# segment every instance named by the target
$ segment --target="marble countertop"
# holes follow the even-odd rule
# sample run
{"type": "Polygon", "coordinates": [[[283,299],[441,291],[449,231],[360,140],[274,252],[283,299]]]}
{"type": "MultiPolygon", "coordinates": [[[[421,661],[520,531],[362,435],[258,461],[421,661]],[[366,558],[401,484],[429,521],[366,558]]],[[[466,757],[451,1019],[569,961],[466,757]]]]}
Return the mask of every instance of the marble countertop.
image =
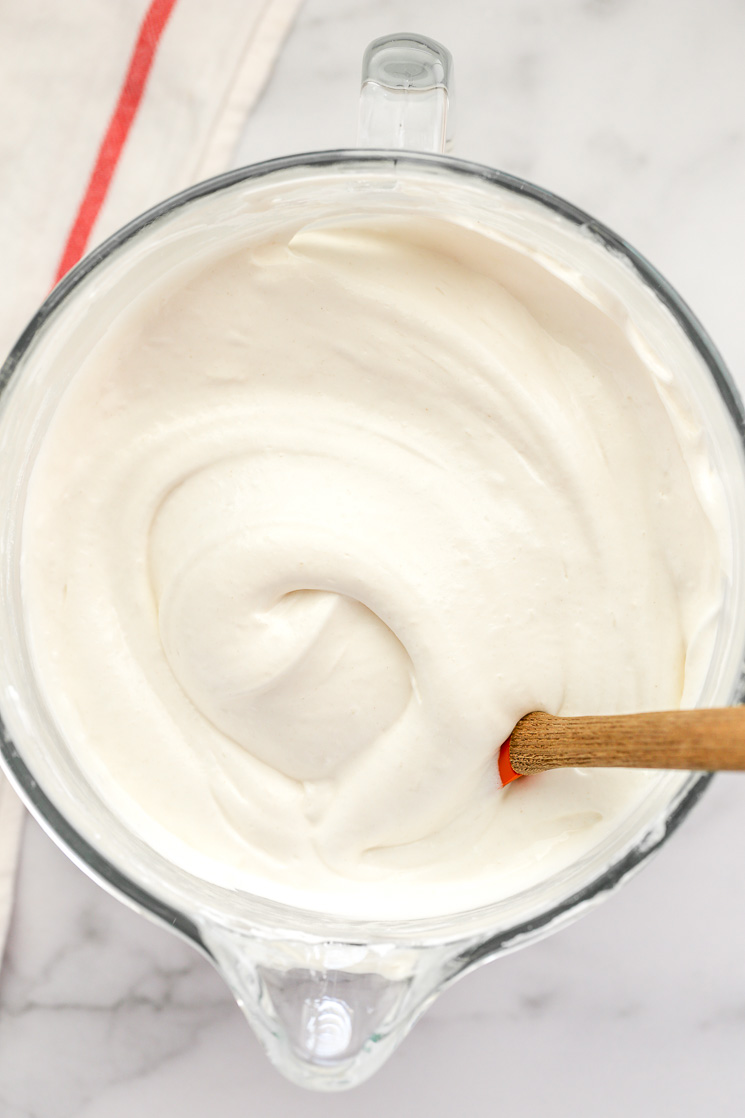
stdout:
{"type": "MultiPolygon", "coordinates": [[[[349,1095],[316,1096],[289,1085],[270,1067],[220,978],[192,948],[112,900],[67,860],[31,820],[26,825],[13,921],[0,984],[0,1118],[143,1118],[264,1115],[316,1116],[401,1114],[552,1117],[739,1118],[745,1111],[745,778],[721,776],[661,854],[611,900],[559,935],[474,972],[443,994],[376,1078],[349,1095]]],[[[243,133],[237,163],[296,151],[353,144],[360,56],[368,40],[393,30],[419,30],[448,44],[455,58],[458,87],[456,154],[506,169],[564,195],[614,228],[652,260],[696,310],[745,390],[745,81],[745,6],[735,0],[460,0],[306,0],[267,90],[243,133]]]]}

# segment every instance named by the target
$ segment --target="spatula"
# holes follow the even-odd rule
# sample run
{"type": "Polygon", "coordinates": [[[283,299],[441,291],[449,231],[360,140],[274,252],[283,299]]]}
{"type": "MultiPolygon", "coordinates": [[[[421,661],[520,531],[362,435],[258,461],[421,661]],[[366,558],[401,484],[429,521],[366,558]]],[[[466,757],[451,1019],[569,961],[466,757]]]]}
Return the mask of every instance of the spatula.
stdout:
{"type": "Polygon", "coordinates": [[[499,751],[498,763],[502,783],[506,784],[520,776],[562,767],[618,767],[697,770],[745,770],[745,707],[722,708],[601,716],[564,717],[538,712],[529,713],[521,719],[499,751]]]}

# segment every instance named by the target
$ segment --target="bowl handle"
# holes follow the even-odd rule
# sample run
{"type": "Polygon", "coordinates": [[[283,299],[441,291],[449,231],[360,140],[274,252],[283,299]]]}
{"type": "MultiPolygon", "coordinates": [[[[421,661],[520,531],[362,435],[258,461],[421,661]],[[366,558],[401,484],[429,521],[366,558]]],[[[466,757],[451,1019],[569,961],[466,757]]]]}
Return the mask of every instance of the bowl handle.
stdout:
{"type": "Polygon", "coordinates": [[[449,51],[437,42],[424,36],[400,34],[375,39],[367,48],[363,56],[362,79],[359,109],[358,145],[367,148],[404,149],[440,153],[449,150],[452,144],[453,63],[449,51]]]}

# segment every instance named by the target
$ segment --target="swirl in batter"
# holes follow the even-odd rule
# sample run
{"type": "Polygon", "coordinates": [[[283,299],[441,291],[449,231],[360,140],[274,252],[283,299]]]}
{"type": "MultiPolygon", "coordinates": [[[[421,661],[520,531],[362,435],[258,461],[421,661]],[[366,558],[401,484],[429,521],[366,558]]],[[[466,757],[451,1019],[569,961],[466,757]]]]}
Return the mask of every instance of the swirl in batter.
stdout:
{"type": "Polygon", "coordinates": [[[33,472],[24,529],[23,584],[32,649],[48,702],[77,759],[131,827],[174,860],[201,875],[285,900],[345,912],[415,916],[482,904],[533,884],[581,856],[650,790],[653,773],[554,772],[500,790],[493,753],[520,716],[533,709],[572,714],[670,708],[696,701],[721,595],[721,549],[695,475],[706,467],[690,417],[673,415],[622,328],[538,264],[481,236],[437,221],[390,220],[298,232],[289,240],[237,251],[142,296],[93,352],[64,395],[33,472]]]}

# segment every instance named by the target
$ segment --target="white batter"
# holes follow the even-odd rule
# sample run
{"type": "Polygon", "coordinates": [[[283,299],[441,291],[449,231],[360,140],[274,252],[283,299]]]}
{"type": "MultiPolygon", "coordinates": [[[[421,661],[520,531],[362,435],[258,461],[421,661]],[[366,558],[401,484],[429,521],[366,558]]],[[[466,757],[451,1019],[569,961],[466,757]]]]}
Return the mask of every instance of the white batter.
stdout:
{"type": "Polygon", "coordinates": [[[94,350],[63,397],[34,470],[24,524],[22,575],[30,643],[47,702],[80,763],[130,826],[173,860],[204,877],[277,898],[352,915],[418,916],[482,905],[540,881],[589,851],[649,791],[655,774],[564,770],[499,788],[494,753],[520,716],[535,708],[568,715],[692,706],[700,690],[722,594],[721,545],[712,526],[721,516],[694,420],[663,405],[654,378],[618,325],[532,261],[446,223],[387,220],[298,233],[289,241],[240,250],[141,299],[94,350]]]}

